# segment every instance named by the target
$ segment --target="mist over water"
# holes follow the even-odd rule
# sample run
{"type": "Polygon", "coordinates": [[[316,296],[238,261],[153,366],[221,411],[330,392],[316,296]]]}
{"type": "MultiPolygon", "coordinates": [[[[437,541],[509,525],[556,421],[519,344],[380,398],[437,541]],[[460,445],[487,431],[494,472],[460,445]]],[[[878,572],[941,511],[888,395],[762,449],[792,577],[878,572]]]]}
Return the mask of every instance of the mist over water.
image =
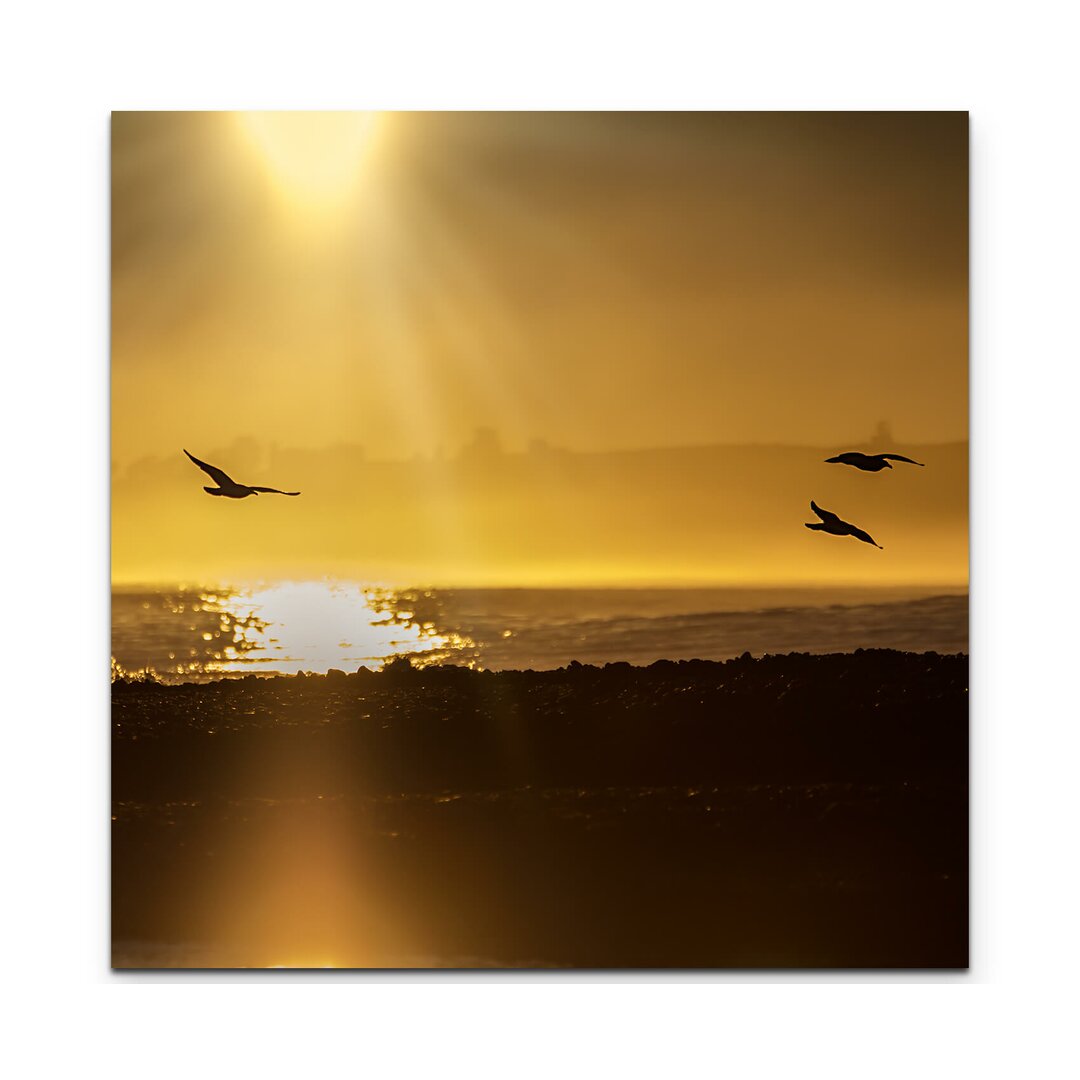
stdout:
{"type": "Polygon", "coordinates": [[[862,647],[950,653],[967,651],[968,598],[964,590],[873,588],[794,589],[788,588],[618,589],[400,589],[333,581],[306,581],[235,587],[123,588],[113,592],[113,658],[119,673],[149,671],[166,681],[203,681],[224,677],[379,668],[396,656],[408,656],[421,665],[447,663],[494,670],[559,668],[573,661],[596,664],[624,661],[640,665],[663,659],[724,659],[743,654],[849,652],[862,647]]]}

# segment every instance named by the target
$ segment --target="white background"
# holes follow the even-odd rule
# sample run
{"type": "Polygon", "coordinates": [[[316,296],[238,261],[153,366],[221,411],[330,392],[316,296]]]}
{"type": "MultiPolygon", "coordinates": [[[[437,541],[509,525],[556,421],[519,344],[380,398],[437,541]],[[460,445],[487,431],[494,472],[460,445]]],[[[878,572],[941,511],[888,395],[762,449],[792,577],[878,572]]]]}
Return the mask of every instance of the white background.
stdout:
{"type": "Polygon", "coordinates": [[[8,9],[0,42],[4,127],[0,141],[0,231],[4,565],[0,623],[5,671],[2,718],[4,1023],[0,1060],[11,1076],[293,1077],[361,1070],[377,1077],[659,1075],[724,1071],[738,1077],[955,1076],[999,1065],[1005,1074],[1062,1075],[1077,1067],[1074,1044],[1077,913],[1076,500],[1078,169],[1074,8],[1064,3],[758,3],[754,5],[523,3],[364,4],[144,3],[44,4],[8,9]],[[108,970],[108,112],[115,108],[672,108],[969,109],[972,114],[973,708],[973,964],[971,974],[361,976],[112,976],[108,970]]]}

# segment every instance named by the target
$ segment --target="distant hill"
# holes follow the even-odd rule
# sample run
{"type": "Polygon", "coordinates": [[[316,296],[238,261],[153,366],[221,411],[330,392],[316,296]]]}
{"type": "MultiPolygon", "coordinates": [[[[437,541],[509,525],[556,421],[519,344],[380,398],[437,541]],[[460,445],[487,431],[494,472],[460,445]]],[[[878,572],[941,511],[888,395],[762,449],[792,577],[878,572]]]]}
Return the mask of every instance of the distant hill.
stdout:
{"type": "Polygon", "coordinates": [[[502,452],[497,439],[480,438],[453,457],[389,461],[369,460],[360,446],[342,445],[313,450],[264,447],[253,440],[195,451],[243,480],[303,490],[301,500],[261,498],[230,505],[203,495],[203,478],[178,451],[174,459],[146,458],[113,473],[113,572],[116,580],[217,580],[329,575],[378,580],[470,584],[541,584],[693,582],[964,582],[967,576],[968,442],[896,445],[891,448],[926,463],[870,475],[823,461],[843,449],[880,450],[876,442],[839,446],[719,445],[576,453],[535,441],[526,452],[502,452]],[[885,551],[804,530],[811,499],[869,530],[885,551]]]}

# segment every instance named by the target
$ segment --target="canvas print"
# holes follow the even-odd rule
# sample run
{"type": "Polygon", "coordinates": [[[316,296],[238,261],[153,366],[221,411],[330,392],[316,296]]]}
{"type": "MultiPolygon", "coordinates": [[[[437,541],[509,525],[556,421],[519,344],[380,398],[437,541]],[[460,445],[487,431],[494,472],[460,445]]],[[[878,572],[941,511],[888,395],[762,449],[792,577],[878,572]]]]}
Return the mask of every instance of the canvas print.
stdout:
{"type": "Polygon", "coordinates": [[[965,968],[968,963],[968,125],[965,113],[130,112],[113,114],[111,138],[112,560],[111,962],[116,969],[349,968],[965,968]]]}

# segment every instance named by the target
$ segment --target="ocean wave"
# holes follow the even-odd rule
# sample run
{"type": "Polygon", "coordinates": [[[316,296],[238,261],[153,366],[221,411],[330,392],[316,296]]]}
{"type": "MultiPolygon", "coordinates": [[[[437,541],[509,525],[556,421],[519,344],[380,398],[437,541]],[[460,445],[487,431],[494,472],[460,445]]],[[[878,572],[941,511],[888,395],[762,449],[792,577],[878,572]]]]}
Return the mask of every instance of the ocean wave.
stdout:
{"type": "Polygon", "coordinates": [[[966,594],[933,594],[901,598],[868,590],[811,594],[811,603],[793,603],[807,594],[792,590],[610,590],[398,590],[308,583],[253,592],[219,588],[213,592],[165,590],[118,593],[113,597],[114,667],[125,672],[144,672],[170,682],[242,675],[376,668],[402,654],[426,664],[448,663],[492,669],[561,667],[573,660],[597,664],[621,661],[641,664],[660,659],[726,659],[744,654],[850,652],[862,647],[910,651],[967,652],[968,643],[968,599],[966,594]],[[281,593],[303,601],[274,608],[281,593]]]}

